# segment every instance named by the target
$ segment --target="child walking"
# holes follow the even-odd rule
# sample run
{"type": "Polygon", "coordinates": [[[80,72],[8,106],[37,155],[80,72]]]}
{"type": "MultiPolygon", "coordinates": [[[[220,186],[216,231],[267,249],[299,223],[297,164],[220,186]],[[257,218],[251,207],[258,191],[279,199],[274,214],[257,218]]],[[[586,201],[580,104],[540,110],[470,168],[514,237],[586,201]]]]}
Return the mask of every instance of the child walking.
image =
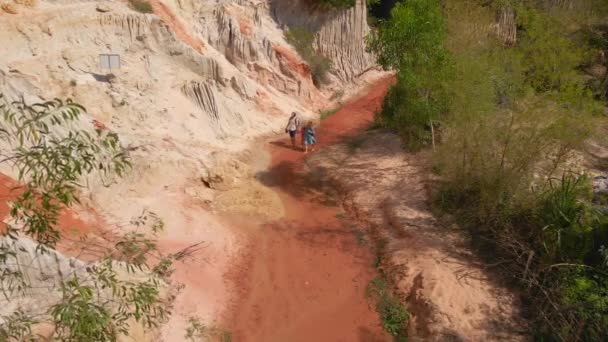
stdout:
{"type": "Polygon", "coordinates": [[[314,152],[314,146],[316,142],[315,131],[313,127],[313,122],[309,120],[304,129],[304,152],[308,154],[309,145],[311,149],[311,152],[314,152]]]}

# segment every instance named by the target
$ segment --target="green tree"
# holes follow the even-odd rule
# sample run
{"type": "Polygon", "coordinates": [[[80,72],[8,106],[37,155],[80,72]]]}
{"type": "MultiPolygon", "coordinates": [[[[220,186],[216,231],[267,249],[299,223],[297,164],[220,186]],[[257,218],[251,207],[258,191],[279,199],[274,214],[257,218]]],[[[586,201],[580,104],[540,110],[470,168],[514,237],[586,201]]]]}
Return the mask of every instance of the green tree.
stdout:
{"type": "Polygon", "coordinates": [[[606,294],[608,282],[602,246],[608,245],[607,218],[592,202],[589,179],[578,172],[584,171],[579,160],[589,139],[596,137],[596,129],[603,123],[598,114],[602,104],[595,100],[583,70],[592,48],[579,30],[594,21],[586,10],[592,1],[492,1],[489,7],[472,0],[445,3],[444,12],[448,25],[447,45],[454,61],[455,77],[451,82],[452,96],[448,115],[443,122],[441,145],[434,157],[443,182],[436,198],[440,207],[456,217],[461,225],[471,230],[473,239],[490,263],[500,261],[505,272],[522,284],[534,309],[533,323],[539,340],[576,341],[606,339],[606,294]],[[493,25],[503,5],[516,9],[517,41],[507,47],[494,36],[493,25]]]}
{"type": "Polygon", "coordinates": [[[130,159],[115,133],[83,127],[81,115],[83,107],[71,101],[56,100],[30,105],[23,101],[9,102],[0,94],[0,162],[18,173],[19,185],[15,190],[10,210],[11,221],[2,230],[0,241],[0,291],[4,296],[3,302],[11,306],[18,305],[23,297],[40,295],[43,299],[38,307],[29,311],[16,311],[5,317],[0,317],[0,341],[31,341],[39,339],[35,327],[44,322],[52,327],[51,338],[63,341],[115,341],[120,334],[127,334],[134,321],[149,326],[156,326],[164,320],[167,313],[161,294],[163,279],[176,255],[164,256],[157,251],[155,240],[146,231],[156,232],[163,228],[163,222],[155,215],[147,211],[131,222],[134,227],[133,232],[125,235],[116,234],[101,241],[86,237],[76,241],[61,235],[59,217],[61,211],[79,202],[79,193],[82,179],[87,176],[98,176],[105,182],[121,176],[130,168],[130,159]],[[68,240],[81,254],[89,256],[90,262],[77,261],[70,274],[54,274],[50,271],[48,281],[33,287],[26,273],[33,269],[38,271],[36,263],[21,266],[19,254],[28,252],[25,247],[30,238],[36,244],[34,260],[56,253],[53,249],[59,241],[68,240]],[[139,280],[132,280],[137,273],[139,280]]]}
{"type": "Polygon", "coordinates": [[[389,126],[395,128],[404,134],[410,147],[419,147],[434,140],[433,131],[435,124],[447,110],[449,102],[449,95],[447,87],[451,74],[450,56],[444,45],[446,30],[440,2],[436,0],[410,0],[396,5],[391,12],[391,19],[381,24],[369,40],[369,48],[377,54],[379,63],[385,68],[397,70],[397,83],[390,91],[385,101],[380,120],[389,126]]]}

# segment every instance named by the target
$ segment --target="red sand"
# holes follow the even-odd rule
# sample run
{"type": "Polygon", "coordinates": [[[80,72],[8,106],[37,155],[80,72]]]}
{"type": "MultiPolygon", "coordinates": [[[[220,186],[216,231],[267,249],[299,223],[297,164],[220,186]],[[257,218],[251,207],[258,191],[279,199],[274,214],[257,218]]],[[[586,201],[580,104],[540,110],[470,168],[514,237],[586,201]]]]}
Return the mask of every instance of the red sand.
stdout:
{"type": "MultiPolygon", "coordinates": [[[[59,223],[57,226],[58,231],[63,235],[73,237],[73,238],[80,237],[92,232],[90,225],[85,223],[77,217],[75,213],[69,210],[63,210],[59,218],[59,223]]],[[[0,174],[0,220],[5,220],[9,214],[9,201],[16,199],[19,196],[21,187],[19,182],[3,174],[0,174]]],[[[4,224],[2,226],[1,230],[4,230],[4,224]]]]}
{"type": "Polygon", "coordinates": [[[300,60],[301,59],[290,50],[286,47],[274,44],[273,43],[273,48],[275,52],[278,56],[286,59],[290,68],[296,72],[300,75],[307,78],[311,76],[311,72],[310,68],[307,64],[300,60]]]}
{"type": "MultiPolygon", "coordinates": [[[[341,211],[336,205],[325,205],[319,202],[319,194],[314,194],[307,182],[303,168],[305,160],[303,152],[290,149],[287,138],[271,142],[268,148],[273,158],[268,173],[259,177],[277,192],[285,205],[286,217],[256,230],[253,223],[239,223],[250,228],[250,249],[243,262],[232,275],[239,297],[232,310],[230,317],[234,341],[391,341],[391,337],[383,330],[373,306],[365,297],[366,286],[376,275],[373,266],[374,258],[367,246],[359,245],[350,227],[345,226],[337,216],[341,211]]],[[[363,96],[348,104],[321,124],[317,131],[318,141],[317,148],[333,144],[349,136],[355,135],[370,124],[376,111],[380,108],[382,100],[392,82],[392,78],[385,78],[377,83],[363,96]]]]}
{"type": "Polygon", "coordinates": [[[153,0],[149,3],[151,3],[155,14],[160,17],[163,22],[168,25],[175,34],[178,39],[187,44],[198,52],[202,54],[204,51],[204,44],[200,39],[196,38],[189,34],[187,28],[183,24],[176,16],[166,5],[161,2],[157,0],[153,0]]]}

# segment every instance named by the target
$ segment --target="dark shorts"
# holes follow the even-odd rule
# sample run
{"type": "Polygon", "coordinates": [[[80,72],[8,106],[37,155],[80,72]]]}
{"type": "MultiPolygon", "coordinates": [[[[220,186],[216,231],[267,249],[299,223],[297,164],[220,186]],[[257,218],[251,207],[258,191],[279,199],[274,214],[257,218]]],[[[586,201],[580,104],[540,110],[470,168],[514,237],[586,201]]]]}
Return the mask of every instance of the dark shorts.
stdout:
{"type": "Polygon", "coordinates": [[[295,130],[291,131],[290,129],[289,134],[289,135],[291,138],[295,138],[296,134],[297,131],[295,130]]]}

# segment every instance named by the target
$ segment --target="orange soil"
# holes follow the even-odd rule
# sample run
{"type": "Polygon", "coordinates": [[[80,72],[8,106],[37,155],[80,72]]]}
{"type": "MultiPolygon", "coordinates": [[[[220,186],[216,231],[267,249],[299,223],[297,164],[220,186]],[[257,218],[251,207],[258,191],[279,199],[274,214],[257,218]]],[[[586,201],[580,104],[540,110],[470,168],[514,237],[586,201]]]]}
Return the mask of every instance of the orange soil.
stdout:
{"type": "Polygon", "coordinates": [[[249,19],[245,16],[241,14],[241,15],[238,16],[238,20],[240,32],[247,37],[250,37],[252,33],[252,24],[249,19]]]}
{"type": "MultiPolygon", "coordinates": [[[[64,210],[59,217],[59,223],[57,226],[57,230],[61,233],[63,237],[78,238],[95,231],[97,224],[96,222],[92,225],[84,222],[71,210],[64,210]]],[[[15,180],[5,175],[0,173],[0,220],[4,220],[8,218],[10,208],[9,207],[8,203],[16,198],[20,193],[21,185],[15,180]]],[[[0,223],[0,230],[4,231],[5,227],[4,223],[0,223]]],[[[97,220],[96,214],[94,218],[97,220]]]]}
{"type": "Polygon", "coordinates": [[[199,39],[194,37],[189,34],[187,29],[183,24],[167,6],[158,0],[152,0],[150,2],[153,8],[155,14],[160,17],[163,22],[167,24],[176,35],[178,39],[187,44],[198,52],[202,54],[204,50],[204,46],[203,42],[199,39]]]}
{"type": "Polygon", "coordinates": [[[273,49],[278,56],[286,59],[288,63],[290,68],[295,71],[300,75],[304,77],[311,77],[311,72],[309,66],[305,63],[301,61],[297,55],[293,54],[293,52],[287,48],[279,45],[273,45],[273,49]]]}
{"type": "MultiPolygon", "coordinates": [[[[269,171],[259,175],[260,180],[276,190],[285,205],[286,215],[280,220],[256,228],[252,222],[238,222],[240,227],[252,228],[247,232],[250,246],[243,261],[229,277],[235,283],[238,299],[230,312],[231,327],[236,341],[391,341],[391,337],[383,331],[377,314],[365,297],[366,286],[376,276],[373,267],[374,257],[368,249],[357,242],[351,227],[338,218],[341,211],[335,204],[328,204],[326,195],[316,193],[305,174],[305,155],[300,151],[291,150],[287,138],[271,142],[268,147],[272,160],[269,171]]],[[[317,131],[318,149],[357,134],[372,122],[374,114],[380,107],[383,98],[392,82],[392,78],[385,78],[373,86],[367,94],[347,105],[328,119],[324,120],[317,131]]]]}

